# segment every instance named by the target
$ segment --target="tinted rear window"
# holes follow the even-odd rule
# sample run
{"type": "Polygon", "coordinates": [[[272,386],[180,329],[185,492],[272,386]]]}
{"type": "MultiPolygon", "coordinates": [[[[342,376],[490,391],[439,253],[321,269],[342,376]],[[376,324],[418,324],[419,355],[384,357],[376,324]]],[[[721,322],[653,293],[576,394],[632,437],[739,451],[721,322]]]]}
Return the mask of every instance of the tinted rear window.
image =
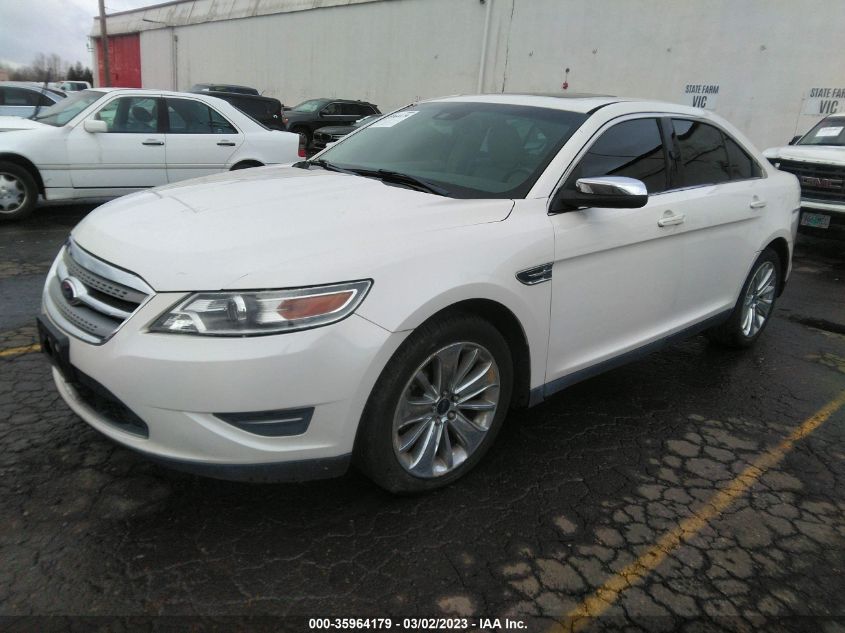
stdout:
{"type": "Polygon", "coordinates": [[[725,143],[730,163],[730,176],[732,180],[755,178],[761,176],[761,169],[754,159],[749,156],[738,144],[729,137],[725,137],[725,143]]]}
{"type": "Polygon", "coordinates": [[[713,126],[700,122],[682,119],[673,119],[675,134],[680,148],[681,160],[683,166],[680,187],[687,187],[721,183],[731,179],[730,170],[730,164],[721,131],[713,126]]]}

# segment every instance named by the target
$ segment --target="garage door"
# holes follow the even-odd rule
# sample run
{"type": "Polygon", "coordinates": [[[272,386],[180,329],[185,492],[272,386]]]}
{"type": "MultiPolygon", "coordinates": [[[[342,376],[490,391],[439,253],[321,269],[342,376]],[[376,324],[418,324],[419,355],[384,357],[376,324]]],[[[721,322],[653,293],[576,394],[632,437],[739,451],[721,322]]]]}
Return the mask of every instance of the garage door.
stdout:
{"type": "Polygon", "coordinates": [[[138,33],[124,35],[112,36],[108,37],[109,46],[110,80],[107,85],[105,80],[101,38],[97,39],[98,65],[99,84],[120,87],[130,87],[141,88],[141,74],[140,38],[138,33]]]}

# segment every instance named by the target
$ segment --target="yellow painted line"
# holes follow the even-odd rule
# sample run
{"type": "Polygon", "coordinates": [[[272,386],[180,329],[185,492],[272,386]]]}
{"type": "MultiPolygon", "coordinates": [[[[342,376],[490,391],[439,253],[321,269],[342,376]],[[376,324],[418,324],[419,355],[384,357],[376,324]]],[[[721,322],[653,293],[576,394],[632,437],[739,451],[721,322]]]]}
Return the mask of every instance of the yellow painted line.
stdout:
{"type": "Polygon", "coordinates": [[[40,351],[40,344],[33,344],[28,346],[17,347],[0,350],[0,358],[10,356],[26,354],[34,352],[40,351]]]}
{"type": "Polygon", "coordinates": [[[591,619],[599,617],[617,602],[624,591],[648,575],[685,542],[691,539],[730,506],[732,502],[742,495],[768,470],[777,465],[793,447],[796,442],[808,436],[825,422],[845,404],[845,390],[793,430],[791,434],[778,445],[764,453],[725,487],[709,499],[701,508],[685,519],[651,546],[636,560],[611,577],[580,604],[549,629],[549,633],[579,631],[590,623],[591,619]]]}

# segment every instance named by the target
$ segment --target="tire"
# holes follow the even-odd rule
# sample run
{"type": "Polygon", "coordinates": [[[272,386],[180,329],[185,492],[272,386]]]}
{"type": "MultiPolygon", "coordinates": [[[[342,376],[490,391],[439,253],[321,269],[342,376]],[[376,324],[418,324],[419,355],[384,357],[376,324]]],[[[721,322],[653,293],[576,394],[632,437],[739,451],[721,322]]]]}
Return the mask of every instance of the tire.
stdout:
{"type": "Polygon", "coordinates": [[[260,167],[264,165],[260,162],[254,161],[245,161],[236,164],[231,167],[230,171],[246,169],[256,167],[260,167]]]}
{"type": "Polygon", "coordinates": [[[19,220],[30,214],[35,207],[38,197],[38,188],[34,177],[27,169],[15,163],[6,161],[0,161],[0,221],[12,221],[19,220]]]}
{"type": "Polygon", "coordinates": [[[747,348],[753,345],[765,329],[769,322],[774,311],[781,280],[783,266],[777,253],[768,247],[760,255],[755,262],[743,286],[736,304],[727,322],[704,332],[710,341],[720,346],[737,349],[747,348]],[[757,290],[752,289],[753,283],[757,290]]]}
{"type": "Polygon", "coordinates": [[[289,130],[293,133],[297,134],[302,138],[301,143],[305,142],[304,143],[304,147],[307,151],[310,148],[312,140],[312,132],[307,127],[301,126],[296,126],[289,130]]]}
{"type": "Polygon", "coordinates": [[[513,362],[509,346],[500,332],[490,323],[474,315],[456,313],[424,324],[411,334],[388,363],[375,385],[364,410],[358,432],[353,458],[356,467],[378,485],[391,492],[402,494],[418,493],[446,486],[464,475],[478,463],[493,443],[508,411],[513,390],[513,362]],[[431,389],[427,389],[417,376],[420,372],[425,376],[431,389]],[[430,419],[404,424],[409,419],[423,416],[430,419]],[[409,447],[403,452],[401,442],[409,442],[409,447]],[[437,372],[448,377],[437,381],[437,372]],[[433,391],[438,387],[439,395],[435,399],[433,391]]]}

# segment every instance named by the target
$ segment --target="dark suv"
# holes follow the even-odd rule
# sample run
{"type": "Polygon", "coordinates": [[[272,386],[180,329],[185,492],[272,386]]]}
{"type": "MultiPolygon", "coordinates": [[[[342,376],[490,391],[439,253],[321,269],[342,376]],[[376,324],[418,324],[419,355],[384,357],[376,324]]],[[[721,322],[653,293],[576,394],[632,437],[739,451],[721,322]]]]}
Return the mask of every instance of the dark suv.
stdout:
{"type": "Polygon", "coordinates": [[[284,131],[287,129],[282,121],[283,115],[283,105],[278,99],[257,95],[209,90],[191,90],[191,92],[213,96],[225,100],[238,109],[269,128],[284,131]]]}
{"type": "Polygon", "coordinates": [[[200,83],[193,86],[190,91],[195,93],[200,92],[218,92],[233,93],[251,95],[258,95],[260,94],[258,90],[254,88],[243,86],[228,84],[216,84],[200,83]]]}
{"type": "Polygon", "coordinates": [[[287,130],[302,135],[310,146],[315,129],[327,126],[350,126],[358,120],[364,117],[381,113],[376,105],[364,101],[323,98],[306,101],[285,112],[283,120],[287,130]]]}

